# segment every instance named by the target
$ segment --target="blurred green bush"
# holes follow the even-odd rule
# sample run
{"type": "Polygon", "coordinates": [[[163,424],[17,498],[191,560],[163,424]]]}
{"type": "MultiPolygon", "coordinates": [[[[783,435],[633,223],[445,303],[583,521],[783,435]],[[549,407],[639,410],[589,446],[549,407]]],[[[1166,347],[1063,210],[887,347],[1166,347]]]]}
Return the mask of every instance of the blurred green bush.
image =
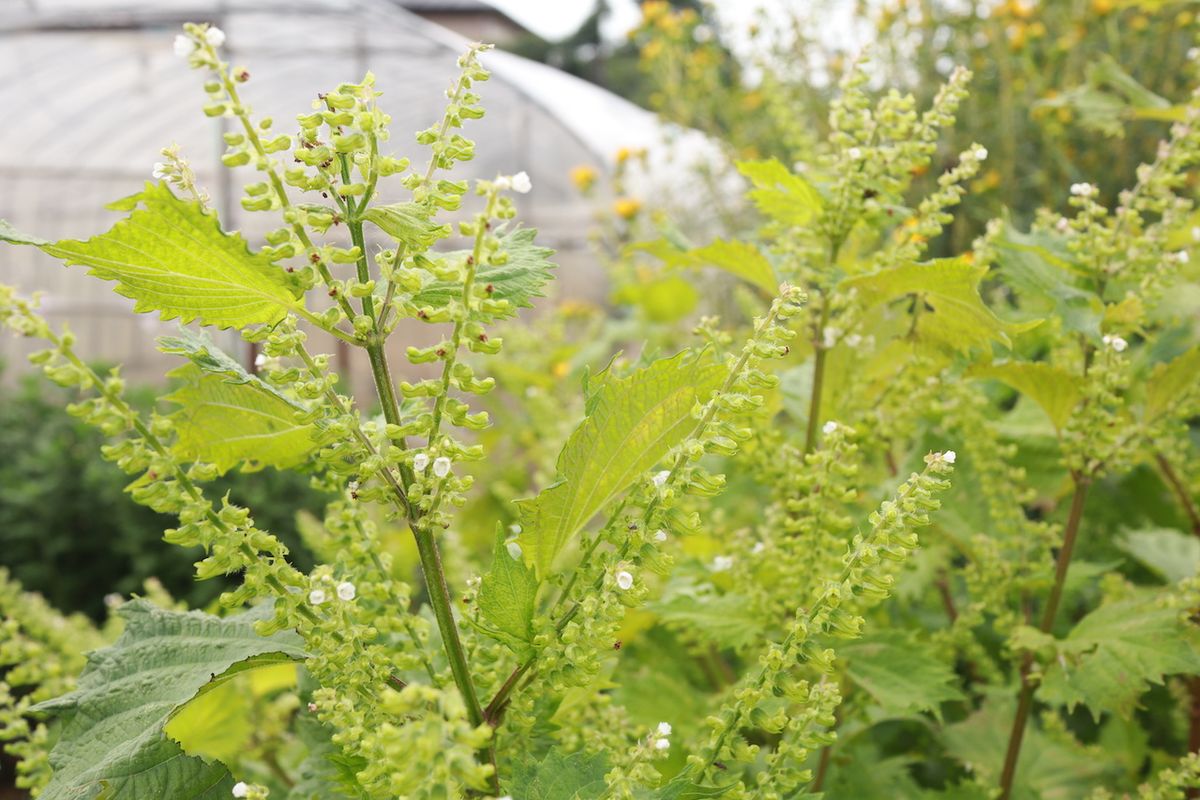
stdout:
{"type": "MultiPolygon", "coordinates": [[[[162,532],[175,521],[134,503],[123,490],[129,479],[115,466],[103,460],[99,451],[105,437],[64,411],[71,394],[29,375],[14,385],[0,386],[0,563],[28,589],[42,593],[52,605],[65,611],[81,611],[95,618],[103,617],[105,593],[142,593],[145,579],[156,576],[173,596],[186,601],[190,607],[203,607],[234,582],[220,578],[200,583],[195,581],[193,563],[202,556],[198,548],[192,553],[162,542],[162,532]]],[[[295,565],[304,571],[311,567],[311,558],[296,533],[295,512],[302,510],[318,511],[324,504],[323,496],[309,487],[305,476],[268,470],[255,474],[231,473],[218,483],[214,496],[229,492],[234,502],[254,508],[258,525],[279,535],[293,552],[295,565]]],[[[129,393],[142,407],[150,407],[157,391],[142,387],[129,393]]]]}

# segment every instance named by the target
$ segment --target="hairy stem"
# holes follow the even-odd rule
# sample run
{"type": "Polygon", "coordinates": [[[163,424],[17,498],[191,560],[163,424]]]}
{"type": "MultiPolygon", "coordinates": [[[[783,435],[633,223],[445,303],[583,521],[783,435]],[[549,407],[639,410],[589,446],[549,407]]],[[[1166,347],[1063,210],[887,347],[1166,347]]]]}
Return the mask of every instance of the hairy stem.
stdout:
{"type": "MultiPolygon", "coordinates": [[[[1053,627],[1061,600],[1066,578],[1082,517],[1089,479],[1076,473],[1073,477],[1075,487],[1062,545],[1057,556],[1054,582],[1043,612],[1040,629],[1044,633],[1049,634],[1053,627]]],[[[1033,703],[1034,686],[1029,679],[1029,673],[1033,665],[1033,654],[1028,652],[1023,657],[1020,669],[1021,688],[1018,700],[1018,705],[1010,735],[1000,780],[1001,793],[999,800],[1009,800],[1011,794],[1023,738],[1033,703]]]]}
{"type": "Polygon", "coordinates": [[[1193,533],[1200,538],[1200,515],[1187,487],[1180,478],[1167,458],[1161,453],[1155,453],[1156,462],[1165,481],[1175,494],[1192,528],[1193,533]]]}

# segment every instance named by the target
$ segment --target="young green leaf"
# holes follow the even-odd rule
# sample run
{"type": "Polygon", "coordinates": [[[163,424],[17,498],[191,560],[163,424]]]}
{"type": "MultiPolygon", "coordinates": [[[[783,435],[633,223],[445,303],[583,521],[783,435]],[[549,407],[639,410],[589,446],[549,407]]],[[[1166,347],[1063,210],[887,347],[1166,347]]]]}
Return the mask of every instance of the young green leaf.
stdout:
{"type": "Polygon", "coordinates": [[[659,360],[627,377],[595,378],[591,412],[569,438],[557,459],[558,481],[533,498],[518,501],[523,529],[518,539],[528,561],[543,575],[548,573],[558,552],[595,514],[661,460],[672,447],[680,442],[696,425],[691,413],[694,402],[705,401],[726,377],[726,367],[686,350],[675,356],[659,360]]]}
{"type": "Polygon", "coordinates": [[[36,706],[34,710],[58,716],[63,725],[49,757],[54,771],[52,780],[39,796],[45,800],[144,800],[151,797],[178,800],[223,800],[230,796],[233,781],[224,765],[185,755],[178,744],[166,736],[163,729],[172,715],[218,676],[223,676],[236,666],[241,670],[305,658],[299,639],[289,631],[264,638],[255,632],[255,623],[271,612],[265,607],[237,616],[222,619],[198,612],[176,612],[159,609],[142,599],[123,604],[119,612],[127,625],[121,637],[109,648],[92,653],[75,692],[36,706]]]}
{"type": "Polygon", "coordinates": [[[1104,311],[1103,302],[1094,292],[1077,287],[1072,280],[1073,259],[1058,238],[1046,232],[1023,233],[1007,224],[995,241],[998,257],[997,270],[1022,298],[1022,307],[1032,312],[1058,317],[1064,330],[1083,333],[1098,340],[1104,311]]]}
{"type": "Polygon", "coordinates": [[[207,372],[190,363],[170,373],[183,384],[165,399],[182,407],[172,415],[177,434],[175,452],[183,459],[209,462],[226,471],[243,462],[250,466],[270,466],[281,469],[301,464],[317,446],[315,424],[306,420],[307,409],[283,396],[257,379],[239,383],[230,381],[222,375],[207,372]]]}
{"type": "Polygon", "coordinates": [[[847,674],[855,684],[869,693],[887,714],[902,716],[927,710],[940,718],[941,703],[964,699],[956,686],[957,678],[950,666],[934,656],[927,645],[903,631],[877,632],[866,639],[847,643],[839,647],[839,655],[848,660],[847,674]]]}
{"type": "MultiPolygon", "coordinates": [[[[552,279],[551,271],[557,266],[548,259],[555,252],[551,249],[534,244],[536,230],[531,228],[518,228],[501,236],[499,246],[490,263],[480,266],[475,277],[476,285],[491,287],[490,295],[493,299],[509,301],[516,308],[531,307],[533,298],[542,296],[542,287],[552,279]]],[[[411,296],[411,301],[419,306],[443,307],[462,294],[462,283],[457,281],[432,280],[411,296]]],[[[472,254],[468,251],[455,251],[438,255],[439,259],[463,261],[472,254]]]]}
{"type": "Polygon", "coordinates": [[[54,243],[15,233],[9,225],[0,226],[0,239],[18,244],[32,244],[69,265],[81,264],[90,267],[90,274],[116,282],[115,292],[135,300],[136,312],[158,311],[163,319],[199,320],[203,324],[224,328],[277,323],[298,301],[286,273],[261,254],[252,253],[242,235],[223,232],[215,215],[206,211],[198,202],[178,199],[164,183],[148,183],[142,192],[120,202],[120,208],[135,210],[105,233],[84,241],[64,240],[54,243]]]}
{"type": "Polygon", "coordinates": [[[510,794],[523,800],[599,800],[605,796],[606,786],[604,777],[608,769],[604,756],[580,752],[564,755],[552,749],[540,762],[520,762],[515,765],[510,794]]]}
{"type": "Polygon", "coordinates": [[[655,612],[669,628],[686,630],[691,637],[710,642],[721,648],[741,648],[760,640],[764,621],[761,614],[756,614],[748,598],[742,594],[705,592],[690,586],[674,584],[669,586],[662,599],[650,605],[649,610],[655,612]]]}
{"type": "Polygon", "coordinates": [[[430,212],[427,206],[413,202],[404,202],[387,205],[370,207],[363,215],[363,219],[370,221],[406,248],[408,252],[422,252],[451,233],[449,226],[431,222],[430,212]]]}
{"type": "Polygon", "coordinates": [[[494,630],[489,632],[521,656],[527,653],[533,634],[532,622],[535,611],[538,582],[533,572],[525,563],[519,550],[514,546],[512,553],[506,543],[503,528],[498,526],[491,567],[481,580],[478,599],[478,607],[483,618],[494,630]]]}
{"type": "Polygon", "coordinates": [[[1106,711],[1129,718],[1137,708],[1138,700],[1151,684],[1160,684],[1165,676],[1176,674],[1200,674],[1200,630],[1185,620],[1180,609],[1162,606],[1153,596],[1108,603],[1084,617],[1059,645],[1065,659],[1049,664],[1037,695],[1045,702],[1066,704],[1069,710],[1080,704],[1087,706],[1097,720],[1106,711]]]}
{"type": "Polygon", "coordinates": [[[1072,411],[1082,398],[1083,380],[1079,376],[1073,375],[1044,362],[1006,362],[973,365],[966,374],[971,377],[988,378],[999,380],[1037,403],[1045,412],[1055,427],[1060,430],[1066,423],[1072,411]]]}
{"type": "Polygon", "coordinates": [[[749,192],[749,196],[763,214],[778,222],[788,225],[801,226],[810,223],[823,208],[824,202],[818,191],[804,178],[792,172],[776,159],[737,162],[737,168],[755,187],[749,192]]]}
{"type": "Polygon", "coordinates": [[[1167,528],[1152,528],[1128,532],[1116,542],[1118,547],[1170,583],[1174,583],[1197,575],[1200,570],[1200,538],[1167,528]]]}
{"type": "Polygon", "coordinates": [[[994,341],[1007,347],[1011,345],[1009,335],[1029,330],[1041,322],[1009,323],[1001,320],[982,302],[978,287],[987,272],[986,266],[971,264],[962,259],[940,259],[925,263],[909,263],[846,279],[840,285],[843,290],[856,290],[867,309],[913,295],[918,305],[912,331],[915,336],[945,350],[967,351],[974,347],[987,347],[994,341]]]}
{"type": "Polygon", "coordinates": [[[1200,381],[1196,380],[1200,372],[1200,346],[1191,348],[1171,361],[1156,365],[1146,381],[1145,419],[1152,421],[1169,412],[1172,407],[1187,397],[1200,390],[1200,381]]]}
{"type": "Polygon", "coordinates": [[[680,249],[664,238],[656,241],[633,245],[631,249],[647,252],[657,257],[670,267],[696,268],[713,266],[725,271],[771,294],[777,291],[779,284],[770,261],[756,245],[740,240],[726,240],[718,239],[700,248],[680,249]]]}

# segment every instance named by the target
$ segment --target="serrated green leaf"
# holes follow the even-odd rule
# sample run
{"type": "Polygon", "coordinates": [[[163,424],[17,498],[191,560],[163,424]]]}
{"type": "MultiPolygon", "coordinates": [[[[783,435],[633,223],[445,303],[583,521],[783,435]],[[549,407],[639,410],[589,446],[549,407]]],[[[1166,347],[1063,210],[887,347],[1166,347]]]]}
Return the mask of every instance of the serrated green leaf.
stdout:
{"type": "Polygon", "coordinates": [[[997,268],[1008,284],[1018,292],[1026,308],[1035,313],[1057,316],[1065,331],[1083,333],[1095,339],[1100,338],[1100,324],[1104,315],[1104,302],[1093,292],[1076,286],[1072,279],[1073,259],[1059,238],[1045,232],[1023,233],[1007,224],[996,239],[998,257],[997,268]]]}
{"type": "Polygon", "coordinates": [[[85,241],[64,240],[54,243],[17,234],[7,225],[0,229],[0,239],[19,244],[32,244],[69,265],[88,265],[91,275],[116,282],[115,292],[135,300],[136,312],[158,311],[163,319],[199,320],[203,324],[224,328],[276,323],[298,303],[286,273],[265,256],[251,251],[242,235],[223,232],[215,215],[205,211],[198,202],[178,199],[164,183],[147,183],[145,190],[125,202],[124,208],[141,205],[107,232],[85,241]]]}
{"type": "Polygon", "coordinates": [[[1154,528],[1129,532],[1117,541],[1117,546],[1170,583],[1174,583],[1197,575],[1200,570],[1200,540],[1196,536],[1165,528],[1154,528]]]}
{"type": "Polygon", "coordinates": [[[778,283],[771,263],[758,247],[751,243],[738,240],[716,240],[702,247],[689,249],[680,249],[664,239],[632,245],[631,249],[646,252],[657,257],[670,267],[696,268],[713,266],[725,271],[773,294],[778,290],[778,283]]]}
{"type": "Polygon", "coordinates": [[[1149,421],[1156,420],[1181,401],[1200,390],[1200,346],[1196,346],[1170,361],[1156,365],[1146,380],[1145,418],[1149,421]]]}
{"type": "Polygon", "coordinates": [[[1071,413],[1083,396],[1083,379],[1044,362],[997,362],[995,363],[974,365],[966,372],[969,377],[988,378],[999,380],[1037,403],[1047,415],[1056,429],[1061,429],[1066,423],[1071,413]]]}
{"type": "Polygon", "coordinates": [[[856,290],[866,307],[888,303],[907,296],[916,296],[923,305],[914,327],[914,336],[945,350],[966,351],[974,347],[987,347],[993,342],[1011,346],[1009,335],[1029,330],[1041,322],[1008,323],[996,316],[982,301],[978,288],[987,271],[986,266],[970,264],[962,259],[940,259],[925,263],[908,263],[843,280],[840,285],[843,290],[856,290]]]}
{"type": "Polygon", "coordinates": [[[1152,596],[1105,604],[1084,617],[1059,645],[1064,658],[1051,662],[1044,675],[1037,695],[1045,702],[1064,704],[1072,711],[1076,705],[1086,705],[1096,719],[1106,710],[1129,718],[1137,708],[1138,700],[1151,684],[1160,684],[1166,675],[1200,673],[1200,630],[1182,618],[1181,609],[1162,607],[1152,596]]]}
{"type": "Polygon", "coordinates": [[[812,221],[823,208],[824,202],[820,194],[807,180],[791,171],[776,159],[737,162],[738,171],[749,180],[753,186],[748,195],[764,215],[786,225],[805,225],[812,221]]]}
{"type": "Polygon", "coordinates": [[[656,465],[674,445],[678,444],[696,426],[691,414],[693,403],[706,400],[725,378],[727,368],[686,350],[670,358],[660,359],[624,378],[597,376],[589,414],[568,439],[557,461],[558,481],[533,498],[518,501],[522,530],[517,539],[527,559],[543,576],[548,573],[558,552],[597,512],[633,483],[639,476],[656,465]]]}
{"type": "Polygon", "coordinates": [[[179,405],[180,409],[172,414],[177,436],[174,450],[181,459],[210,462],[224,472],[244,462],[248,467],[270,466],[282,469],[301,464],[316,447],[316,425],[306,420],[307,410],[256,379],[239,383],[233,382],[219,374],[205,372],[193,363],[173,371],[171,376],[182,381],[182,385],[164,399],[179,405]]]}
{"type": "Polygon", "coordinates": [[[508,788],[511,796],[529,800],[599,800],[605,796],[606,784],[604,778],[608,768],[604,755],[577,752],[565,756],[552,749],[541,761],[519,763],[514,766],[512,785],[508,788]]]}
{"type": "MultiPolygon", "coordinates": [[[[476,285],[492,287],[491,298],[505,300],[513,304],[513,312],[508,316],[514,316],[517,308],[531,307],[533,298],[543,296],[542,288],[553,278],[552,271],[557,266],[548,259],[555,251],[535,244],[536,229],[518,228],[501,236],[496,253],[504,263],[491,263],[481,266],[477,271],[475,281],[476,285]]],[[[419,306],[443,307],[462,294],[462,284],[457,282],[432,280],[411,296],[411,301],[419,306]]],[[[465,261],[471,253],[465,250],[439,254],[435,258],[465,261]]]]}
{"type": "Polygon", "coordinates": [[[113,646],[91,653],[75,692],[36,706],[34,710],[57,716],[63,725],[49,757],[54,776],[40,796],[44,800],[144,800],[155,797],[176,800],[214,800],[228,798],[234,782],[223,765],[184,754],[179,745],[165,735],[164,728],[171,716],[214,679],[237,665],[244,670],[285,659],[299,660],[305,657],[299,638],[288,631],[264,638],[256,633],[253,625],[271,612],[265,607],[225,620],[198,612],[177,612],[158,609],[142,599],[123,604],[118,613],[125,619],[125,630],[113,646]]]}
{"type": "Polygon", "coordinates": [[[683,628],[691,635],[720,647],[738,649],[759,640],[762,633],[764,620],[761,615],[755,613],[748,598],[736,593],[719,594],[691,586],[674,583],[668,587],[662,598],[648,606],[667,626],[674,629],[683,628]]]}
{"type": "Polygon", "coordinates": [[[289,790],[285,800],[331,800],[344,798],[348,800],[367,800],[367,796],[355,776],[369,765],[366,759],[358,756],[348,756],[330,740],[334,731],[310,714],[297,715],[295,724],[297,736],[308,748],[307,757],[299,764],[296,783],[289,790]]]}
{"type": "MultiPolygon", "coordinates": [[[[1075,800],[1120,772],[1120,766],[1098,757],[1084,748],[1045,734],[1031,721],[1026,730],[1013,785],[1012,800],[1075,800]]],[[[1001,699],[993,696],[977,711],[962,721],[942,729],[942,739],[948,753],[956,758],[980,780],[994,785],[1001,772],[1016,705],[1008,698],[1001,699]]]]}
{"type": "Polygon", "coordinates": [[[876,633],[865,639],[847,643],[839,647],[839,655],[848,661],[847,673],[852,680],[874,698],[886,713],[899,716],[927,710],[939,718],[941,704],[964,698],[957,686],[957,678],[950,666],[934,656],[927,645],[917,641],[911,635],[897,631],[876,633]]]}
{"type": "Polygon", "coordinates": [[[498,527],[492,563],[487,573],[482,576],[478,599],[478,607],[483,620],[495,630],[488,631],[519,655],[526,654],[533,637],[532,623],[535,611],[538,582],[533,572],[520,557],[514,558],[507,548],[503,528],[498,527]]]}
{"type": "Polygon", "coordinates": [[[429,209],[424,205],[413,202],[404,202],[387,205],[370,207],[363,215],[363,219],[370,221],[390,236],[408,248],[408,252],[422,252],[439,240],[450,234],[450,227],[431,221],[429,209]]]}
{"type": "Polygon", "coordinates": [[[5,241],[12,244],[29,245],[40,247],[53,244],[47,240],[28,234],[26,234],[18,230],[5,220],[0,219],[0,241],[5,241]]]}

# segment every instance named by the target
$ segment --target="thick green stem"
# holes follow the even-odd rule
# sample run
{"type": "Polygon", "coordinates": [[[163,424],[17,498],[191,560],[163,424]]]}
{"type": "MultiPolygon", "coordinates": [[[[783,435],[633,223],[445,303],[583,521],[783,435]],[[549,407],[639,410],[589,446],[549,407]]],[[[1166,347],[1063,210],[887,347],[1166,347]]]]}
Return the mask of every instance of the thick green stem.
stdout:
{"type": "Polygon", "coordinates": [[[820,416],[827,351],[823,340],[824,330],[828,321],[829,304],[827,297],[822,299],[822,307],[819,320],[814,331],[813,344],[815,352],[812,385],[805,445],[805,453],[811,453],[816,446],[818,425],[820,416]]]}
{"type": "MultiPolygon", "coordinates": [[[[1082,518],[1085,499],[1090,480],[1085,476],[1077,474],[1073,476],[1075,487],[1062,545],[1057,556],[1054,582],[1043,612],[1040,630],[1048,634],[1052,631],[1062,596],[1069,567],[1082,518]]],[[[1033,665],[1033,653],[1025,653],[1020,668],[1021,689],[1000,780],[1001,793],[999,800],[1010,800],[1023,738],[1033,703],[1034,686],[1029,679],[1029,673],[1033,665]]]]}

